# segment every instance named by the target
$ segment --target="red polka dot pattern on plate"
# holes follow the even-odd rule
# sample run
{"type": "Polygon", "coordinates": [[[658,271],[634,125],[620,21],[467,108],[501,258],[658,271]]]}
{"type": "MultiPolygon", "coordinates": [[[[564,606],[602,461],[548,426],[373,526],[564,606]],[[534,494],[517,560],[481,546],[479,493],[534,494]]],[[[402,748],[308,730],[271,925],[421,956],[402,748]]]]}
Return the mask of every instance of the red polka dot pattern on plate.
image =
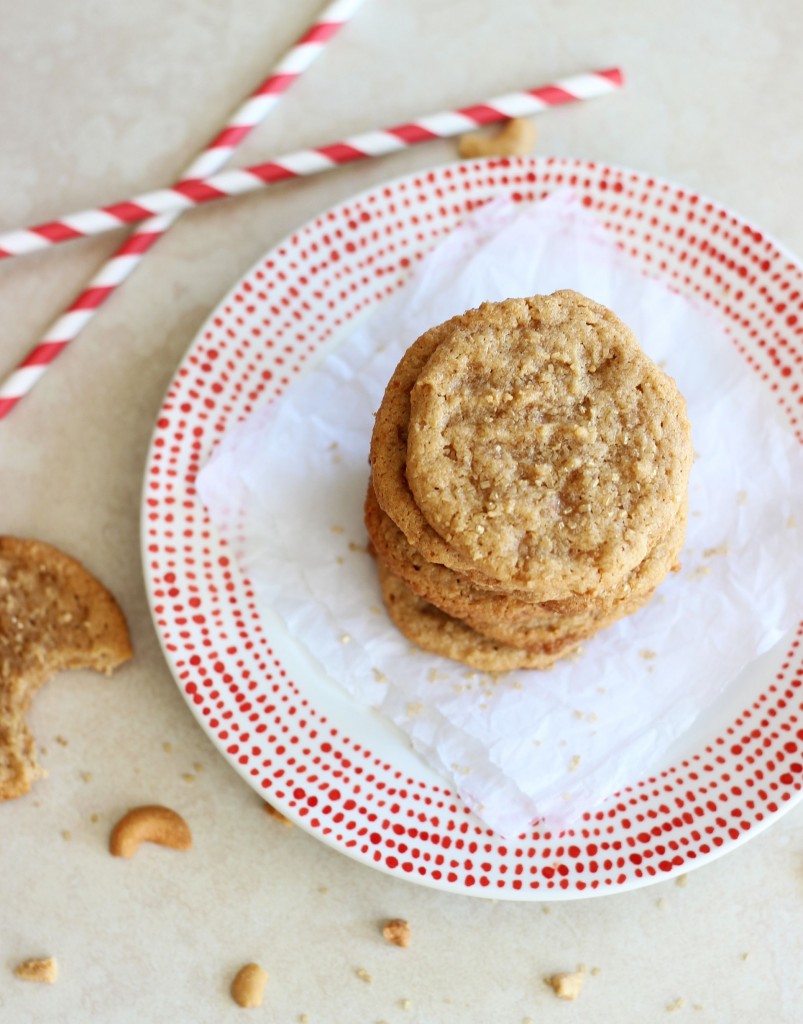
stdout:
{"type": "Polygon", "coordinates": [[[579,826],[561,835],[537,829],[515,840],[504,840],[478,822],[450,788],[400,772],[387,751],[374,750],[332,725],[291,676],[260,621],[251,587],[213,531],[194,491],[195,476],[222,434],[260,404],[279,398],[323,344],[398,287],[418,260],[474,207],[502,194],[532,202],[565,185],[574,188],[641,268],[714,311],[723,320],[744,363],[777,402],[796,437],[803,442],[803,267],[777,243],[727,209],[684,188],[635,172],[594,163],[548,158],[455,164],[395,181],[324,213],[267,254],[229,294],[202,330],[178,369],[158,418],[148,462],[143,508],[144,564],[153,614],[169,664],[191,709],[222,752],[255,789],[317,836],[358,860],[400,876],[447,890],[516,899],[567,898],[621,890],[687,870],[733,847],[764,827],[800,798],[803,790],[802,624],[756,700],[698,754],[588,810],[579,826]]]}

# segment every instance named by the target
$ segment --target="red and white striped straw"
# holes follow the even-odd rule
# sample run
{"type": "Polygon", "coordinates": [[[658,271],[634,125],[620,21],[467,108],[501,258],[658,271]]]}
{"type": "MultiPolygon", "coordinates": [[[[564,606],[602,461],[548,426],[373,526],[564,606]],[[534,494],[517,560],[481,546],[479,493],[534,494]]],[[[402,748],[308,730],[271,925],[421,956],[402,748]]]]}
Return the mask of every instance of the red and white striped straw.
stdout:
{"type": "Polygon", "coordinates": [[[205,178],[185,179],[172,187],[145,193],[121,202],[72,214],[54,222],[0,235],[0,259],[28,253],[78,238],[100,234],[152,216],[179,212],[220,199],[249,193],[291,178],[314,175],[357,160],[386,155],[419,143],[461,134],[480,125],[536,114],[556,105],[592,98],[612,92],[622,84],[621,73],[615,69],[574,76],[545,86],[501,96],[473,106],[426,116],[417,121],[354,136],[316,148],[297,151],[268,162],[238,170],[228,171],[205,178]]]}
{"type": "MultiPolygon", "coordinates": [[[[52,325],[16,369],[0,385],[0,419],[7,415],[44,373],[47,367],[70,342],[74,340],[110,296],[136,268],[145,255],[181,214],[181,208],[148,218],[103,266],[77,298],[52,325]]],[[[267,77],[236,111],[226,125],[183,173],[182,180],[202,179],[221,168],[250,132],[270,113],[293,82],[313,64],[328,42],[352,17],[365,0],[331,0],[314,23],[287,52],[267,77]]],[[[3,252],[0,258],[13,253],[3,252]]]]}

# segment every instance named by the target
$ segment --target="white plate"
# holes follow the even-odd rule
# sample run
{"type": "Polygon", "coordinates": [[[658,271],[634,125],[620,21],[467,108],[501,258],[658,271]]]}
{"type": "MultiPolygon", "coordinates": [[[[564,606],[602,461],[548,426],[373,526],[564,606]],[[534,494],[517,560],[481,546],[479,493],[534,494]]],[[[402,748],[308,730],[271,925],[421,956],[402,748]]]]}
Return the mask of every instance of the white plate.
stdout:
{"type": "Polygon", "coordinates": [[[398,876],[451,891],[513,899],[562,899],[625,890],[689,870],[733,848],[766,827],[800,798],[803,779],[802,623],[794,637],[753,665],[653,775],[585,813],[581,826],[559,835],[539,830],[507,842],[479,823],[443,780],[420,762],[396,728],[341,694],[283,628],[277,617],[258,614],[250,585],[208,523],[194,488],[195,476],[224,432],[262,403],[280,397],[293,379],[360,314],[397,288],[417,260],[474,206],[502,194],[529,201],[571,184],[642,268],[705,304],[724,321],[745,364],[778,403],[801,442],[803,359],[803,267],[783,248],[721,205],[671,184],[611,166],[549,158],[452,165],[392,182],[326,212],[270,252],[239,282],[203,328],[180,365],[158,419],[146,470],[142,532],[145,573],[153,615],[168,662],[187,703],[223,754],[265,798],[313,834],[350,856],[398,876]]]}

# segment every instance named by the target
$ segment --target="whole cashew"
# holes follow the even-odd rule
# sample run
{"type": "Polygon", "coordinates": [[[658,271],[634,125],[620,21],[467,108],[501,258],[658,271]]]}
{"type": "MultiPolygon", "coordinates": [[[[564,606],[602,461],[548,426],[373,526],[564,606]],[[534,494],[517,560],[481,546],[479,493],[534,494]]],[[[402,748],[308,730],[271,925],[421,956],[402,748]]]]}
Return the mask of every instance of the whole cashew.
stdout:
{"type": "Polygon", "coordinates": [[[257,963],[250,963],[243,966],[237,973],[231,984],[231,996],[239,1006],[246,1008],[253,1008],[261,1006],[263,999],[264,989],[268,980],[268,974],[257,963]]]}
{"type": "Polygon", "coordinates": [[[151,842],[167,846],[179,850],[189,850],[192,845],[192,836],[188,825],[180,815],[168,808],[157,805],[149,805],[132,809],[115,825],[110,835],[109,848],[112,855],[127,858],[132,857],[142,842],[151,842]]]}
{"type": "Polygon", "coordinates": [[[461,136],[458,146],[460,158],[467,159],[486,156],[522,156],[532,151],[536,141],[536,129],[531,121],[520,118],[513,118],[505,123],[501,130],[492,136],[476,133],[461,136]]]}

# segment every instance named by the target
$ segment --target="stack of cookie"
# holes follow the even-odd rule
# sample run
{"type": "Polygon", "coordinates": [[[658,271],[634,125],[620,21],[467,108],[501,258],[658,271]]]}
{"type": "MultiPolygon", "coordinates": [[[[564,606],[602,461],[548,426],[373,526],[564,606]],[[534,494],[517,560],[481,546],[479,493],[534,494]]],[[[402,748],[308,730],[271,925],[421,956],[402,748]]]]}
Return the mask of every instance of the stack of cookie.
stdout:
{"type": "Polygon", "coordinates": [[[483,305],[426,332],[409,348],[393,374],[376,417],[370,456],[372,473],[365,504],[365,521],[378,565],[384,602],[396,626],[418,646],[488,672],[547,667],[599,630],[643,606],[676,563],[684,541],[692,447],[684,400],[673,381],[644,355],[631,331],[610,310],[570,290],[483,305]]]}

